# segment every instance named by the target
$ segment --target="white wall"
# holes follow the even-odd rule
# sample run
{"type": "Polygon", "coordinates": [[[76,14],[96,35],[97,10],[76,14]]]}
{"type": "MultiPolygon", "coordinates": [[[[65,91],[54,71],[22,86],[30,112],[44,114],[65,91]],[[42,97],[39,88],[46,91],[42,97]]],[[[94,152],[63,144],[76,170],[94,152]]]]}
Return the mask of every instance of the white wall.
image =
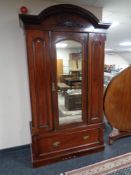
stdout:
{"type": "Polygon", "coordinates": [[[63,59],[63,66],[64,70],[63,71],[64,74],[69,74],[70,69],[69,71],[70,66],[69,68],[69,63],[70,53],[80,53],[80,50],[78,49],[73,49],[69,48],[71,49],[66,48],[68,49],[64,48],[65,49],[60,48],[62,49],[57,49],[57,59],[63,59]]]}
{"type": "Polygon", "coordinates": [[[114,64],[115,65],[120,68],[120,67],[124,67],[123,68],[127,65],[129,65],[129,62],[126,60],[121,56],[115,53],[109,54],[110,53],[106,53],[105,56],[105,64],[110,65],[114,64]]]}
{"type": "Polygon", "coordinates": [[[130,65],[131,63],[131,52],[120,52],[119,55],[125,59],[130,65]]]}
{"type": "Polygon", "coordinates": [[[28,76],[26,56],[26,48],[24,34],[23,30],[20,28],[18,15],[19,9],[22,5],[26,5],[29,9],[30,8],[32,13],[36,13],[41,11],[44,8],[52,4],[48,2],[40,0],[35,1],[35,0],[30,1],[30,0],[21,1],[15,0],[9,1],[11,0],[7,0],[3,1],[0,1],[0,35],[1,33],[0,40],[0,97],[0,149],[26,144],[30,143],[30,138],[29,121],[31,120],[30,103],[29,95],[28,80],[28,76]]]}
{"type": "MultiPolygon", "coordinates": [[[[18,17],[19,9],[23,4],[29,8],[29,12],[33,14],[37,14],[49,6],[55,4],[50,1],[40,0],[1,0],[0,3],[0,149],[12,147],[22,145],[30,143],[30,137],[29,122],[31,119],[30,101],[29,97],[28,78],[28,74],[27,67],[25,42],[24,33],[19,24],[19,19],[18,17]]],[[[100,14],[100,7],[98,13],[95,7],[93,12],[100,14]]]]}

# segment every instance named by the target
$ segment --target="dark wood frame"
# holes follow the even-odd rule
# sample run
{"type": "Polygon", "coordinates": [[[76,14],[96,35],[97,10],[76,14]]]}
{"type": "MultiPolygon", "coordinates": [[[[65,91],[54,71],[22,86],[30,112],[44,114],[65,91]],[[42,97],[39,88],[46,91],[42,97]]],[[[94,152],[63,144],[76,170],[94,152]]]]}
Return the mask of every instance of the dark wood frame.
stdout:
{"type": "Polygon", "coordinates": [[[56,123],[55,127],[56,129],[61,128],[73,127],[80,126],[83,124],[87,123],[87,107],[86,109],[87,103],[87,85],[88,87],[87,80],[87,64],[84,63],[87,63],[87,50],[88,44],[85,49],[85,42],[87,45],[88,36],[85,32],[83,36],[83,33],[61,32],[62,33],[57,32],[53,32],[52,35],[52,54],[51,53],[52,60],[52,76],[54,80],[55,85],[55,89],[57,89],[57,75],[56,77],[57,72],[56,67],[57,69],[56,62],[56,48],[54,46],[56,43],[65,40],[72,40],[80,42],[82,45],[82,50],[83,48],[82,55],[82,62],[83,66],[82,70],[83,70],[84,81],[82,81],[82,94],[83,92],[82,101],[82,117],[83,121],[82,122],[69,124],[59,126],[61,125],[59,125],[58,102],[58,98],[57,91],[55,91],[52,95],[54,96],[53,101],[53,106],[55,106],[54,118],[56,123]],[[53,69],[54,67],[55,69],[54,71],[53,69]]]}
{"type": "Polygon", "coordinates": [[[33,166],[35,167],[70,158],[85,154],[103,150],[104,146],[103,139],[103,88],[104,56],[104,45],[106,37],[106,30],[109,26],[109,24],[105,24],[99,23],[98,19],[90,12],[78,6],[66,4],[61,4],[50,7],[41,12],[38,16],[20,14],[19,16],[24,25],[26,35],[28,59],[28,64],[30,87],[32,114],[31,130],[32,140],[32,158],[33,166]],[[84,68],[83,75],[84,73],[83,90],[83,116],[84,122],[80,123],[76,123],[60,126],[58,124],[58,117],[54,114],[58,113],[56,103],[56,92],[52,92],[52,82],[54,82],[56,87],[56,73],[55,50],[54,43],[64,38],[66,33],[66,38],[73,39],[76,35],[80,36],[84,35],[89,36],[83,41],[84,51],[84,57],[83,62],[84,68]],[[53,33],[58,33],[57,37],[53,38],[53,33]],[[72,33],[72,36],[69,34],[72,33]]]}
{"type": "MultiPolygon", "coordinates": [[[[28,26],[29,25],[41,25],[41,24],[44,20],[50,16],[52,16],[58,14],[66,13],[69,14],[69,13],[72,14],[76,14],[80,16],[90,22],[94,27],[94,28],[103,29],[108,29],[110,25],[109,23],[100,23],[96,16],[91,13],[92,12],[87,11],[87,10],[75,5],[67,4],[59,4],[61,5],[57,5],[49,7],[41,12],[38,16],[36,15],[32,15],[20,14],[19,16],[21,20],[22,20],[24,24],[28,26]]],[[[81,26],[77,23],[75,24],[78,24],[78,27],[82,27],[82,24],[81,26]]],[[[76,27],[75,25],[74,27],[76,27]]]]}

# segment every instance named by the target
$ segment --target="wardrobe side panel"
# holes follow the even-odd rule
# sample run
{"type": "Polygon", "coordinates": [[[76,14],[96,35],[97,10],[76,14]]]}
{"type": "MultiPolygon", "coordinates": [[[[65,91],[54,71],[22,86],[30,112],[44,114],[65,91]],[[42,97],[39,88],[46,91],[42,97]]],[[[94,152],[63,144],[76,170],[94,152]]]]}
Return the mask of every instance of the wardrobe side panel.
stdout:
{"type": "Polygon", "coordinates": [[[88,62],[88,83],[89,81],[88,88],[89,92],[88,101],[89,101],[88,108],[89,122],[91,123],[102,122],[103,112],[103,86],[104,68],[104,53],[105,35],[103,34],[95,34],[91,33],[90,35],[89,33],[89,43],[88,62]]]}
{"type": "Polygon", "coordinates": [[[29,75],[30,83],[31,104],[32,108],[32,131],[36,132],[41,129],[47,131],[51,130],[52,128],[52,114],[51,95],[51,81],[50,68],[51,62],[49,56],[49,41],[48,32],[39,31],[35,30],[27,30],[26,33],[27,38],[28,64],[29,75]]]}

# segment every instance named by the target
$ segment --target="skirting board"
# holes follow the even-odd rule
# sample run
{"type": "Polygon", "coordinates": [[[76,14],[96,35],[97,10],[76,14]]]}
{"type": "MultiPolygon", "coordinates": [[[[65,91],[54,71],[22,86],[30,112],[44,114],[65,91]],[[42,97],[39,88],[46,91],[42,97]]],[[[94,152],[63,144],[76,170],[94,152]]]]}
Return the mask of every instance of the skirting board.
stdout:
{"type": "Polygon", "coordinates": [[[23,145],[9,148],[4,149],[0,149],[0,153],[3,153],[15,151],[19,151],[25,149],[29,149],[30,148],[30,144],[25,144],[27,145],[23,145]]]}

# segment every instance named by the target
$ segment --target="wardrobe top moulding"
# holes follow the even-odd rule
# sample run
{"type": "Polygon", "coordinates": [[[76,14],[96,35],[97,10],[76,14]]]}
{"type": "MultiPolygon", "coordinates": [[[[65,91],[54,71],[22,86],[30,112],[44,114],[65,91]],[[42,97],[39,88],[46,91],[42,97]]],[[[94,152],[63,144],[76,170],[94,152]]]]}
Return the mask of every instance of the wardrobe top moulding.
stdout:
{"type": "Polygon", "coordinates": [[[23,14],[19,14],[19,17],[23,23],[25,29],[35,29],[39,28],[46,30],[56,30],[60,31],[63,30],[61,27],[64,27],[64,32],[65,30],[70,31],[74,28],[74,32],[78,30],[82,32],[105,33],[106,31],[106,29],[108,29],[110,25],[109,23],[105,23],[99,22],[99,21],[95,15],[85,9],[81,8],[81,7],[69,4],[59,4],[61,5],[56,5],[49,7],[41,12],[39,15],[33,15],[23,14]]]}

